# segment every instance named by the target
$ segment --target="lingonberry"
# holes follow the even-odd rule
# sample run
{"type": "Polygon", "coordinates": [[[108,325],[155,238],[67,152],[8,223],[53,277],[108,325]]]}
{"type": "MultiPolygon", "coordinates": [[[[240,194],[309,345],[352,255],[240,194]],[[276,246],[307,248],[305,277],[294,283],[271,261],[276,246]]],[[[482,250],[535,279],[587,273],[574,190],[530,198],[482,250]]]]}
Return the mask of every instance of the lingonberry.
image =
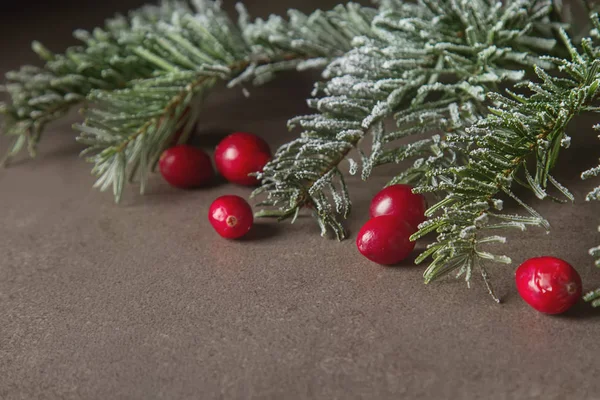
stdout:
{"type": "Polygon", "coordinates": [[[191,188],[206,185],[214,176],[214,171],[209,156],[201,150],[188,145],[179,145],[165,150],[161,156],[159,162],[159,168],[162,175],[167,182],[173,186],[180,188],[191,188]]]}
{"type": "Polygon", "coordinates": [[[375,217],[385,215],[393,215],[406,221],[416,229],[425,219],[426,202],[424,196],[412,193],[412,187],[404,184],[397,184],[385,188],[375,195],[370,206],[370,216],[375,217]]]}
{"type": "Polygon", "coordinates": [[[356,244],[360,253],[370,260],[380,264],[387,265],[396,264],[403,260],[411,253],[415,246],[415,243],[410,241],[410,237],[416,230],[407,222],[395,216],[387,215],[374,217],[364,224],[358,234],[356,244]]]}
{"type": "Polygon", "coordinates": [[[224,178],[231,182],[243,185],[252,186],[258,184],[258,180],[253,176],[249,176],[250,173],[261,172],[266,163],[271,159],[271,152],[269,146],[264,140],[257,136],[249,133],[238,132],[230,135],[223,139],[218,145],[215,152],[215,161],[217,169],[224,178]]]}
{"type": "Polygon", "coordinates": [[[581,296],[582,284],[580,276],[572,266],[563,260],[548,256],[544,257],[531,258],[519,266],[516,272],[516,283],[517,289],[522,298],[532,307],[538,311],[549,314],[557,314],[565,312],[576,303],[581,296]]]}
{"type": "Polygon", "coordinates": [[[211,204],[209,211],[208,217],[211,224],[217,233],[224,238],[235,239],[242,237],[250,230],[253,224],[253,214],[250,205],[241,197],[233,195],[226,195],[218,198],[211,204]]]}

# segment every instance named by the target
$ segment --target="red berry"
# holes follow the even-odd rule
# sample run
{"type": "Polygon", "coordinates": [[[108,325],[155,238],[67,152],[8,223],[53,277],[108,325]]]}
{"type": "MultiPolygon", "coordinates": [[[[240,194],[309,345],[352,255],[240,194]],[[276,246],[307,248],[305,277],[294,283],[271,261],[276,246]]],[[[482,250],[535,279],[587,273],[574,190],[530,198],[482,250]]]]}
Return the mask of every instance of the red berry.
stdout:
{"type": "Polygon", "coordinates": [[[425,213],[427,206],[424,196],[412,193],[412,187],[404,184],[397,184],[385,188],[378,193],[373,199],[370,206],[370,214],[371,218],[383,215],[394,215],[406,221],[416,229],[420,223],[425,221],[425,213]]]}
{"type": "Polygon", "coordinates": [[[180,188],[191,188],[206,185],[214,176],[213,168],[209,156],[201,150],[188,145],[178,145],[164,151],[159,160],[159,168],[162,175],[167,182],[173,186],[180,188]]]}
{"type": "Polygon", "coordinates": [[[549,314],[557,314],[565,312],[576,303],[581,296],[582,288],[581,278],[575,269],[568,263],[560,259],[552,257],[541,257],[537,258],[531,258],[520,265],[516,272],[516,281],[517,289],[522,298],[532,307],[538,311],[549,314]]]}
{"type": "Polygon", "coordinates": [[[226,195],[218,198],[211,204],[209,211],[209,220],[213,227],[220,236],[230,239],[236,239],[242,237],[249,231],[253,224],[253,214],[250,205],[241,197],[233,195],[226,195]]]}
{"type": "Polygon", "coordinates": [[[251,186],[259,184],[255,176],[247,176],[251,173],[260,172],[271,158],[271,152],[269,146],[264,140],[257,136],[249,133],[238,132],[230,135],[223,139],[218,145],[215,152],[215,162],[218,170],[228,181],[243,185],[251,186]]]}
{"type": "Polygon", "coordinates": [[[356,244],[360,253],[370,260],[380,264],[387,265],[396,264],[403,260],[411,253],[415,246],[415,242],[411,242],[409,238],[416,231],[413,227],[405,221],[394,216],[385,215],[373,218],[366,222],[361,229],[356,240],[356,244]]]}

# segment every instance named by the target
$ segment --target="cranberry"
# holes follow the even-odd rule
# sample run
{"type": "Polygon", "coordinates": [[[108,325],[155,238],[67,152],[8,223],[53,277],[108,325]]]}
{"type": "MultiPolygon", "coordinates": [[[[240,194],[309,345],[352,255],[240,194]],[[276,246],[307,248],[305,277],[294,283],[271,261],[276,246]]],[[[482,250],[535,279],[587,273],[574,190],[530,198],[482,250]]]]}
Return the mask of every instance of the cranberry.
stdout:
{"type": "Polygon", "coordinates": [[[410,236],[416,231],[413,227],[405,221],[394,216],[388,215],[375,217],[371,219],[363,225],[358,235],[356,244],[360,253],[370,260],[380,264],[387,265],[396,264],[403,260],[411,253],[415,246],[415,243],[410,241],[410,236]]]}
{"type": "Polygon", "coordinates": [[[208,215],[210,223],[218,234],[224,238],[235,239],[242,237],[249,231],[253,224],[253,214],[250,205],[241,197],[233,195],[226,195],[218,198],[211,204],[208,215]]]}
{"type": "Polygon", "coordinates": [[[238,132],[230,135],[223,139],[218,145],[215,152],[215,162],[218,170],[228,181],[243,185],[252,186],[258,184],[258,180],[249,174],[257,172],[261,172],[265,165],[271,158],[271,152],[269,146],[264,140],[257,136],[249,133],[238,132]]]}
{"type": "Polygon", "coordinates": [[[420,223],[425,222],[425,211],[427,207],[424,196],[412,193],[412,187],[404,184],[397,184],[385,188],[378,193],[373,199],[370,206],[370,216],[375,217],[383,215],[393,215],[406,221],[416,229],[420,223]]]}
{"type": "Polygon", "coordinates": [[[206,185],[214,176],[213,168],[209,156],[201,150],[188,145],[179,145],[171,148],[164,151],[160,158],[159,165],[160,172],[166,181],[173,186],[181,188],[191,188],[206,185]]]}
{"type": "Polygon", "coordinates": [[[537,258],[531,258],[520,265],[516,272],[516,281],[517,289],[522,298],[532,307],[538,311],[549,314],[557,314],[565,312],[576,303],[581,296],[582,288],[581,278],[575,269],[568,263],[560,259],[552,257],[541,257],[537,258]]]}

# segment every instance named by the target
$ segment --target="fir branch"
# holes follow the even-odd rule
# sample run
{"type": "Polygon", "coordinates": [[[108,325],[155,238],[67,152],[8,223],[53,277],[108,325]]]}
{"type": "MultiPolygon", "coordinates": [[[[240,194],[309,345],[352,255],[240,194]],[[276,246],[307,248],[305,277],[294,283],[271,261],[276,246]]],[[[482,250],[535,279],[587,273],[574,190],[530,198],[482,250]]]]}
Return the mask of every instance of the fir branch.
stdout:
{"type": "Polygon", "coordinates": [[[264,184],[253,195],[268,194],[261,205],[267,208],[256,215],[284,219],[294,217],[302,207],[312,208],[324,235],[330,228],[340,240],[346,236],[339,217],[348,216],[350,203],[340,164],[347,159],[354,170],[357,163],[347,157],[369,133],[372,139],[370,153],[362,155],[362,178],[367,179],[375,165],[414,159],[414,165],[394,180],[414,183],[435,182],[435,177],[424,172],[454,165],[458,155],[438,136],[385,150],[395,140],[434,130],[449,132],[470,124],[485,114],[485,94],[503,82],[521,79],[525,71],[512,69],[516,63],[523,68],[544,63],[535,55],[547,52],[554,44],[554,40],[532,35],[534,25],[555,26],[548,18],[551,7],[551,1],[526,0],[511,2],[506,5],[482,0],[467,2],[421,0],[416,4],[393,1],[383,2],[378,14],[372,22],[370,35],[355,38],[355,48],[331,63],[323,73],[327,81],[316,86],[315,92],[322,93],[322,97],[309,100],[309,104],[318,114],[291,119],[290,128],[299,127],[303,130],[300,138],[280,148],[273,159],[259,176],[264,184]],[[398,129],[390,131],[384,129],[383,120],[394,115],[398,129]]]}
{"type": "MultiPolygon", "coordinates": [[[[417,188],[419,192],[446,192],[446,197],[427,212],[431,219],[423,224],[412,239],[417,239],[432,231],[438,232],[437,240],[418,258],[417,263],[431,257],[432,261],[424,274],[426,284],[450,272],[458,270],[458,276],[464,275],[468,283],[474,268],[478,268],[490,292],[495,299],[484,265],[488,261],[510,263],[507,256],[490,254],[483,249],[484,245],[493,242],[504,242],[504,237],[490,236],[490,230],[516,228],[524,230],[526,226],[541,226],[549,230],[548,222],[514,193],[512,186],[516,182],[528,188],[540,199],[549,196],[548,189],[553,186],[569,199],[573,198],[569,191],[549,174],[557,161],[561,147],[568,147],[569,139],[564,132],[571,119],[581,113],[593,109],[599,95],[600,75],[600,51],[589,39],[583,40],[581,52],[573,46],[564,30],[560,35],[571,56],[569,60],[551,58],[565,76],[552,75],[538,66],[535,71],[539,81],[525,81],[516,86],[530,91],[529,96],[508,91],[508,97],[497,94],[489,94],[494,103],[487,118],[476,121],[473,126],[446,137],[450,145],[464,148],[468,157],[467,164],[430,172],[442,177],[443,182],[437,185],[417,188]],[[499,194],[507,195],[524,208],[528,215],[509,215],[501,212],[503,203],[499,194]]],[[[596,15],[593,20],[598,27],[598,20],[596,15]]]]}
{"type": "Polygon", "coordinates": [[[133,25],[152,23],[168,19],[174,12],[190,12],[190,8],[183,2],[165,2],[158,6],[147,6],[130,13],[128,19],[120,15],[107,21],[104,28],[97,28],[90,32],[78,29],[74,34],[75,38],[81,41],[82,45],[69,48],[62,54],[54,54],[37,41],[32,44],[32,48],[45,63],[44,67],[24,66],[20,70],[7,72],[5,85],[0,88],[10,95],[10,103],[0,104],[0,113],[4,115],[4,135],[13,136],[13,142],[4,158],[4,164],[27,144],[31,156],[35,155],[36,147],[47,124],[65,115],[71,107],[84,102],[89,92],[95,89],[109,90],[124,87],[133,79],[153,76],[154,69],[151,63],[126,51],[126,47],[120,42],[122,33],[131,30],[133,25]]]}
{"type": "MultiPolygon", "coordinates": [[[[591,303],[595,307],[600,307],[600,288],[584,294],[584,300],[591,303]]],[[[585,180],[590,178],[597,177],[600,172],[600,166],[596,166],[585,171],[581,174],[581,179],[585,180]]],[[[600,186],[597,186],[586,195],[586,201],[596,201],[600,200],[600,186]]],[[[600,245],[589,249],[589,254],[594,258],[596,267],[600,267],[600,245]]],[[[596,40],[600,40],[600,23],[597,16],[592,19],[594,23],[594,30],[592,30],[592,35],[596,40]]],[[[597,124],[592,128],[596,131],[600,131],[600,124],[597,124]]],[[[597,112],[598,108],[593,110],[597,112]]],[[[588,41],[583,43],[589,43],[588,41]]]]}
{"type": "MultiPolygon", "coordinates": [[[[250,23],[245,9],[239,5],[240,20],[235,24],[220,7],[220,3],[208,0],[194,0],[190,6],[187,2],[165,2],[161,7],[144,9],[133,13],[129,20],[109,21],[110,34],[100,31],[101,41],[87,36],[86,48],[68,49],[66,56],[50,56],[61,60],[74,58],[93,69],[93,73],[76,78],[83,82],[93,81],[94,85],[77,85],[61,97],[53,96],[51,100],[61,107],[61,113],[52,114],[52,119],[60,116],[69,104],[63,100],[77,91],[78,100],[86,99],[92,106],[86,113],[85,123],[77,126],[82,132],[79,140],[89,146],[86,152],[95,165],[93,171],[98,177],[97,185],[104,190],[112,185],[116,200],[120,199],[127,175],[140,175],[142,192],[148,168],[155,164],[160,153],[169,142],[170,135],[176,127],[186,123],[194,114],[184,114],[197,94],[204,93],[218,81],[223,79],[231,87],[249,82],[261,85],[280,71],[324,66],[332,58],[350,49],[352,38],[367,28],[376,11],[351,3],[326,12],[317,11],[308,16],[292,9],[289,21],[276,16],[250,23]],[[128,75],[114,65],[118,60],[127,67],[128,75]]],[[[40,88],[30,88],[22,77],[20,86],[11,86],[12,103],[4,109],[11,118],[6,133],[19,136],[9,155],[18,150],[34,126],[36,135],[35,144],[44,125],[49,119],[34,119],[40,115],[23,108],[32,106],[31,98],[37,98],[39,92],[55,90],[46,79],[40,88]],[[23,120],[16,119],[23,113],[23,120]]],[[[46,67],[49,72],[37,71],[35,77],[71,77],[73,69],[82,70],[81,64],[67,64],[71,68],[53,69],[50,62],[46,67]]]]}

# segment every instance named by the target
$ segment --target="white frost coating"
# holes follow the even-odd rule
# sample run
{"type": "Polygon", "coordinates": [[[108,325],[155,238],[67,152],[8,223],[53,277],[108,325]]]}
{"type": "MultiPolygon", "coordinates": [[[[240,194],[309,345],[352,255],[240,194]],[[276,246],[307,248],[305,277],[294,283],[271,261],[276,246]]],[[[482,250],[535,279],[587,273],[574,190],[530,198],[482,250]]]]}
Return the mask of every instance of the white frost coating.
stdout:
{"type": "Polygon", "coordinates": [[[355,176],[358,171],[359,164],[353,159],[352,158],[348,158],[349,166],[349,174],[355,176]]]}
{"type": "Polygon", "coordinates": [[[484,213],[478,217],[474,219],[475,226],[479,228],[487,224],[489,220],[488,214],[484,213]]]}
{"type": "Polygon", "coordinates": [[[541,138],[537,140],[538,147],[539,145],[542,149],[547,150],[550,148],[550,143],[548,140],[541,138]]]}
{"type": "Polygon", "coordinates": [[[492,201],[494,208],[500,211],[503,209],[503,201],[500,199],[492,199],[492,201]]]}
{"type": "Polygon", "coordinates": [[[44,104],[51,103],[62,100],[64,98],[63,97],[57,94],[53,93],[50,93],[42,95],[35,97],[29,100],[29,105],[35,106],[44,104]]]}
{"type": "Polygon", "coordinates": [[[591,192],[586,195],[586,201],[600,200],[600,187],[594,188],[591,192]]]}
{"type": "Polygon", "coordinates": [[[473,150],[472,149],[471,154],[474,156],[482,156],[487,154],[490,153],[490,150],[486,148],[478,148],[473,150]]]}
{"type": "Polygon", "coordinates": [[[405,31],[410,32],[415,32],[416,29],[412,20],[407,18],[403,19],[395,19],[383,17],[381,18],[377,17],[374,21],[374,23],[385,23],[387,27],[405,31]]]}
{"type": "Polygon", "coordinates": [[[453,127],[458,127],[462,125],[462,120],[461,122],[460,115],[458,106],[456,103],[452,103],[451,105],[450,103],[449,110],[451,119],[453,127]]]}
{"type": "Polygon", "coordinates": [[[309,59],[298,63],[297,68],[298,71],[302,71],[310,69],[316,69],[321,68],[328,64],[330,59],[322,57],[324,58],[319,58],[309,59]]]}
{"type": "Polygon", "coordinates": [[[595,176],[599,176],[597,175],[600,174],[600,166],[599,166],[592,168],[585,171],[581,174],[581,179],[583,180],[588,179],[595,176]]]}
{"type": "Polygon", "coordinates": [[[425,163],[425,159],[423,158],[419,158],[415,160],[413,164],[416,169],[421,168],[424,164],[425,163]]]}
{"type": "Polygon", "coordinates": [[[389,108],[387,102],[381,102],[377,103],[373,109],[370,115],[363,119],[361,125],[364,129],[368,129],[376,120],[385,116],[389,112],[389,108]]]}

